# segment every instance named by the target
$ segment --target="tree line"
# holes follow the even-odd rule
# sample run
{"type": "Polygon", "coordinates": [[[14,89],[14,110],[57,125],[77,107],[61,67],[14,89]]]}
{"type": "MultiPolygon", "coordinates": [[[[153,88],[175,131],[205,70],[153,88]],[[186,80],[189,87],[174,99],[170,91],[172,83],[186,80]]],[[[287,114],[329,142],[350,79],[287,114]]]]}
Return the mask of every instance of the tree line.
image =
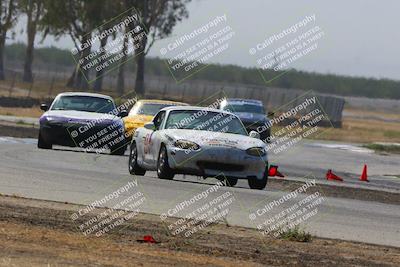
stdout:
{"type": "MultiPolygon", "coordinates": [[[[135,50],[136,76],[135,89],[138,94],[144,94],[144,78],[145,58],[149,50],[155,41],[170,35],[173,29],[177,23],[189,15],[185,5],[192,0],[0,0],[0,80],[6,80],[4,62],[5,44],[7,39],[13,39],[19,18],[24,15],[26,19],[26,24],[24,30],[26,37],[26,44],[24,56],[23,81],[28,82],[33,82],[32,65],[35,54],[35,42],[38,37],[43,40],[50,35],[58,39],[67,35],[71,38],[78,52],[78,63],[71,74],[66,86],[83,90],[88,90],[91,85],[93,90],[98,92],[102,90],[103,69],[96,69],[94,74],[82,67],[88,64],[88,52],[92,49],[80,49],[82,44],[86,43],[95,35],[100,35],[121,21],[109,22],[123,13],[127,15],[139,15],[141,25],[147,30],[147,34],[139,40],[140,46],[144,48],[140,53],[135,50]],[[88,82],[90,74],[95,76],[93,85],[88,82]]],[[[100,39],[100,45],[102,49],[119,34],[132,33],[134,28],[138,26],[136,22],[130,22],[125,28],[121,28],[121,32],[100,39]]],[[[124,86],[124,77],[125,63],[118,66],[118,90],[123,92],[124,86]]],[[[124,50],[130,40],[124,38],[124,50]]],[[[135,35],[130,34],[125,38],[135,38],[135,35]]]]}
{"type": "MultiPolygon", "coordinates": [[[[320,93],[332,94],[344,96],[360,96],[372,98],[377,98],[400,99],[400,81],[385,79],[380,79],[346,76],[330,74],[322,74],[310,72],[291,70],[282,75],[278,72],[272,71],[267,71],[263,73],[265,78],[279,77],[266,84],[264,79],[262,79],[258,70],[254,68],[247,68],[231,65],[222,65],[212,64],[191,78],[194,79],[237,84],[252,85],[257,85],[282,88],[287,88],[307,90],[311,89],[320,93]]],[[[75,63],[70,54],[70,51],[61,49],[54,47],[43,47],[35,49],[34,53],[36,62],[40,64],[50,64],[53,66],[58,66],[73,67],[75,63]]],[[[147,56],[146,59],[145,71],[148,75],[157,76],[170,76],[171,75],[162,59],[147,56]]],[[[15,44],[7,45],[5,49],[5,57],[10,61],[20,62],[24,60],[25,56],[26,44],[16,43],[15,44]]],[[[130,60],[124,66],[136,72],[137,65],[135,61],[130,60]]]]}

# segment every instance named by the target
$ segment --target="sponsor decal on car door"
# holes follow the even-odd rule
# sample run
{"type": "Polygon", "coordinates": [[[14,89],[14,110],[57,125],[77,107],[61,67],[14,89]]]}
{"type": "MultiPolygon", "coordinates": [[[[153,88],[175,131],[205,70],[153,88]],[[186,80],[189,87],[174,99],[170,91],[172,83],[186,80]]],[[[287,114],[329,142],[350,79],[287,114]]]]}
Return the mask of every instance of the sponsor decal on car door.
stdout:
{"type": "Polygon", "coordinates": [[[152,142],[152,138],[154,131],[148,131],[143,137],[144,141],[143,139],[144,159],[144,161],[147,163],[145,164],[150,164],[152,163],[151,146],[152,142]]]}

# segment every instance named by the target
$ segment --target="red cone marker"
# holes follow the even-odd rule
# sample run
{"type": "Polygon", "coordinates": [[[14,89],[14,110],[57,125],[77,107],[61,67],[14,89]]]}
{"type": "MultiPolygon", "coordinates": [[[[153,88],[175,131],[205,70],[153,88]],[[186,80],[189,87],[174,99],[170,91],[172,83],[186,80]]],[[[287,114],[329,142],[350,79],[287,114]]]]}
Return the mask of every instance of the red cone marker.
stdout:
{"type": "Polygon", "coordinates": [[[369,182],[367,175],[367,166],[365,163],[363,170],[363,171],[360,177],[360,181],[369,182]]]}
{"type": "Polygon", "coordinates": [[[269,176],[272,177],[276,176],[277,174],[277,172],[278,166],[272,165],[270,165],[269,172],[269,176]]]}
{"type": "Polygon", "coordinates": [[[159,243],[161,242],[157,242],[151,235],[147,235],[143,237],[143,239],[136,240],[139,242],[148,243],[159,243]]]}
{"type": "Polygon", "coordinates": [[[326,175],[326,179],[329,180],[338,181],[343,182],[343,179],[340,177],[336,175],[332,172],[333,171],[329,169],[326,175]]]}
{"type": "Polygon", "coordinates": [[[278,171],[278,166],[274,165],[270,165],[269,172],[269,177],[273,177],[277,176],[278,177],[283,177],[281,178],[286,177],[283,174],[278,171]]]}

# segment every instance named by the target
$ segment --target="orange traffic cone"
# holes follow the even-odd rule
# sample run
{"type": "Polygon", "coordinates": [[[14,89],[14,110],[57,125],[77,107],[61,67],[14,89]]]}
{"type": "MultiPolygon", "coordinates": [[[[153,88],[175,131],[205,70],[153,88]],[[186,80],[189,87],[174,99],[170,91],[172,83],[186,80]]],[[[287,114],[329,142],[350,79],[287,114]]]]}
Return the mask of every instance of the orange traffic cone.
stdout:
{"type": "Polygon", "coordinates": [[[343,182],[343,179],[340,177],[334,174],[331,169],[329,169],[326,175],[326,179],[329,180],[331,180],[343,182]]]}
{"type": "Polygon", "coordinates": [[[146,243],[160,243],[160,242],[155,240],[151,235],[147,235],[142,238],[144,239],[140,239],[136,240],[139,242],[146,243]]]}
{"type": "Polygon", "coordinates": [[[360,181],[369,182],[367,175],[367,166],[365,163],[363,170],[363,171],[360,177],[360,181]]]}
{"type": "Polygon", "coordinates": [[[273,177],[277,176],[278,177],[283,177],[281,178],[286,177],[283,174],[278,171],[278,166],[274,165],[270,165],[269,172],[269,177],[273,177]]]}
{"type": "Polygon", "coordinates": [[[268,175],[271,177],[272,177],[276,176],[278,167],[279,166],[271,165],[270,164],[269,173],[268,175]]]}
{"type": "Polygon", "coordinates": [[[284,178],[285,176],[277,170],[277,172],[276,176],[279,177],[284,178]]]}

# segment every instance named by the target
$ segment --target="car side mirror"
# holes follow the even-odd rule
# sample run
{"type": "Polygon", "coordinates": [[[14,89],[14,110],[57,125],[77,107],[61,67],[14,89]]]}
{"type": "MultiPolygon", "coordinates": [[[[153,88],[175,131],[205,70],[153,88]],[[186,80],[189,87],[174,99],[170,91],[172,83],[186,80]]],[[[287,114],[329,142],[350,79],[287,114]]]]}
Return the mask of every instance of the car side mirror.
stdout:
{"type": "Polygon", "coordinates": [[[153,122],[149,122],[145,124],[144,123],[144,128],[148,129],[149,130],[155,131],[156,129],[155,124],[153,122]]]}
{"type": "Polygon", "coordinates": [[[249,136],[253,138],[260,139],[260,134],[258,132],[254,131],[250,131],[249,136]]]}
{"type": "Polygon", "coordinates": [[[122,117],[127,117],[128,115],[128,111],[126,110],[121,110],[119,113],[119,117],[124,118],[122,117]]]}
{"type": "Polygon", "coordinates": [[[46,111],[50,108],[49,107],[48,105],[43,103],[43,104],[40,105],[40,109],[44,111],[46,111]]]}

